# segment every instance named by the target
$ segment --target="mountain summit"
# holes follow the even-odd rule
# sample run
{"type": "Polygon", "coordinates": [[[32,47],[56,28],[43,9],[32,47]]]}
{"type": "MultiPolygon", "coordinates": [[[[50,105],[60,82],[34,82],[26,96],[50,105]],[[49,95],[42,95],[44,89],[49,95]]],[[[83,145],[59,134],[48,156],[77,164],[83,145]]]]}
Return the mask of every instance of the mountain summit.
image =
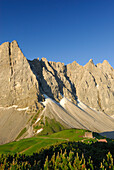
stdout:
{"type": "MultiPolygon", "coordinates": [[[[7,42],[3,43],[0,47],[0,108],[1,126],[1,130],[6,132],[7,135],[8,129],[9,124],[12,131],[12,138],[9,140],[10,137],[6,139],[4,139],[2,143],[14,140],[16,136],[20,131],[26,124],[28,119],[39,110],[42,108],[42,102],[44,102],[45,98],[44,96],[46,95],[53,100],[58,103],[60,102],[63,96],[72,102],[72,104],[77,105],[79,100],[83,103],[88,107],[100,112],[105,113],[110,116],[114,116],[114,70],[106,60],[101,64],[94,65],[92,58],[84,67],[80,65],[75,61],[69,65],[64,65],[64,63],[58,62],[47,61],[46,57],[39,60],[39,58],[31,61],[26,59],[18,45],[18,44],[15,40],[11,43],[7,42]],[[19,124],[18,120],[14,131],[14,125],[8,122],[14,120],[16,115],[17,114],[21,123],[21,128],[19,124]],[[26,116],[26,121],[22,119],[26,116]],[[15,114],[13,113],[16,109],[15,114]],[[8,116],[3,116],[6,114],[8,116]]],[[[51,114],[44,113],[51,118],[51,114]]],[[[30,135],[32,135],[32,130],[29,129],[30,135]]],[[[66,126],[71,126],[69,122],[66,126]]],[[[70,104],[69,102],[66,103],[70,104]]],[[[85,127],[85,125],[82,126],[85,127]]]]}

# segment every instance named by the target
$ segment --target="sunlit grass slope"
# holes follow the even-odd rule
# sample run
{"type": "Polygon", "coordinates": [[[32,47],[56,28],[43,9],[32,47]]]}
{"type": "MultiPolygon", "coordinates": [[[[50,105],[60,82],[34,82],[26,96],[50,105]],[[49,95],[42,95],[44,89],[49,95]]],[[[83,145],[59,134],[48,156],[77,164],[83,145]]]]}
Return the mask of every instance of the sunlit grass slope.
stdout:
{"type": "MultiPolygon", "coordinates": [[[[10,153],[22,153],[29,154],[29,155],[33,153],[38,151],[40,149],[44,147],[49,146],[53,144],[60,143],[64,141],[81,141],[85,138],[83,137],[86,131],[87,130],[80,130],[72,129],[68,129],[70,130],[65,130],[55,133],[54,133],[50,135],[44,135],[46,136],[38,135],[38,136],[26,139],[22,139],[22,140],[16,142],[16,141],[7,144],[1,145],[0,146],[0,154],[5,153],[5,154],[10,153]]],[[[96,139],[85,139],[84,141],[86,142],[91,141],[96,141],[96,139]]]]}

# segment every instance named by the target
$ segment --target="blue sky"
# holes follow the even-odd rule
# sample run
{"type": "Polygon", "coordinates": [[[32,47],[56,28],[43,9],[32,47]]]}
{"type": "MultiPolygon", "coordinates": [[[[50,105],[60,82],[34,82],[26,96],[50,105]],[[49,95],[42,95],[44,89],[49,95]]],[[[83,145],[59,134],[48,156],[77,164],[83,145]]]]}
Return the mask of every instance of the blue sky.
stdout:
{"type": "Polygon", "coordinates": [[[107,59],[114,69],[114,0],[0,0],[0,44],[6,41],[10,42],[16,39],[25,56],[29,59],[39,58],[46,57],[50,61],[58,61],[63,62],[66,64],[76,61],[81,65],[84,65],[92,58],[95,64],[103,62],[103,60],[107,59]]]}

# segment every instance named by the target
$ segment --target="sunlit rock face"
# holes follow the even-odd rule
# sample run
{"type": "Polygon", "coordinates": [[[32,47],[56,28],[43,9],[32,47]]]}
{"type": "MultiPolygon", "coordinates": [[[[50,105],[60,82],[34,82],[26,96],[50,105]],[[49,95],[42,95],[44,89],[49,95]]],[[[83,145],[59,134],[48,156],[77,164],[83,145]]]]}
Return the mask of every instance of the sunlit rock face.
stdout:
{"type": "MultiPolygon", "coordinates": [[[[35,135],[34,129],[31,123],[33,118],[37,115],[37,120],[43,119],[42,120],[45,126],[45,118],[53,119],[61,124],[65,128],[78,128],[87,129],[98,132],[102,132],[113,131],[114,127],[114,70],[106,60],[101,64],[94,65],[92,59],[84,66],[79,65],[76,61],[68,65],[64,65],[64,63],[48,61],[46,58],[39,59],[35,59],[32,61],[27,60],[23,54],[16,41],[10,42],[12,43],[7,42],[3,43],[0,47],[0,145],[9,142],[14,141],[22,130],[26,127],[26,131],[20,139],[27,137],[30,137],[35,135]],[[107,116],[105,113],[112,116],[107,116]],[[41,106],[43,109],[42,111],[41,106]]],[[[42,128],[36,132],[39,134],[42,128]]],[[[113,133],[111,137],[112,139],[113,133]]]]}
{"type": "Polygon", "coordinates": [[[94,65],[92,59],[84,66],[79,65],[76,61],[68,65],[64,65],[64,63],[47,61],[46,57],[41,59],[42,60],[36,59],[32,61],[29,61],[25,58],[16,41],[14,41],[11,43],[7,42],[2,44],[0,47],[0,106],[20,105],[18,106],[24,107],[33,106],[38,107],[40,101],[43,101],[43,95],[41,94],[46,94],[53,99],[59,101],[62,99],[63,95],[69,99],[76,104],[78,99],[87,105],[97,110],[101,110],[110,115],[114,115],[114,70],[106,60],[101,64],[94,65]]]}
{"type": "Polygon", "coordinates": [[[39,85],[35,75],[33,73],[27,60],[24,56],[18,45],[16,41],[14,41],[11,43],[7,42],[2,44],[0,47],[0,106],[6,106],[17,105],[20,107],[33,106],[34,104],[35,108],[38,103],[38,100],[40,97],[39,85]]]}
{"type": "Polygon", "coordinates": [[[84,67],[79,66],[73,67],[73,63],[69,65],[67,65],[68,69],[67,68],[67,73],[69,77],[74,84],[76,89],[76,93],[79,99],[86,104],[91,107],[96,109],[97,110],[101,110],[105,112],[110,115],[113,115],[114,113],[114,70],[107,61],[105,61],[101,64],[98,64],[95,66],[91,59],[84,67]],[[70,69],[73,68],[75,69],[70,69]]]}
{"type": "Polygon", "coordinates": [[[114,70],[107,61],[105,61],[101,64],[94,65],[92,58],[85,66],[81,66],[75,61],[72,63],[65,66],[64,63],[56,62],[49,62],[44,58],[42,58],[40,62],[39,59],[31,61],[30,63],[31,67],[38,76],[43,91],[49,96],[57,101],[61,99],[62,95],[63,95],[68,98],[76,104],[76,100],[77,98],[83,102],[90,107],[91,107],[97,110],[100,110],[110,115],[114,115],[114,70]]]}

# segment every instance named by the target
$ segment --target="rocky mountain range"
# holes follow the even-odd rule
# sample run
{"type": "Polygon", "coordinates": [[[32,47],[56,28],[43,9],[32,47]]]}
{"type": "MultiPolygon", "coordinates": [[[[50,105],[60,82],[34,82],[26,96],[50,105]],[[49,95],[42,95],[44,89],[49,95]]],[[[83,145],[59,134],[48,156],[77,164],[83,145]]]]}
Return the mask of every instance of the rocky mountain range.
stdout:
{"type": "MultiPolygon", "coordinates": [[[[0,138],[1,144],[11,141],[16,139],[21,130],[26,127],[27,128],[26,137],[33,136],[33,126],[31,126],[32,117],[37,114],[38,111],[45,107],[45,108],[39,115],[45,115],[51,119],[53,118],[60,122],[65,128],[70,128],[72,123],[74,128],[85,128],[94,131],[96,126],[96,131],[99,132],[114,131],[114,121],[113,117],[114,113],[114,70],[108,62],[109,61],[104,60],[104,62],[94,65],[92,59],[84,66],[79,65],[76,61],[68,65],[64,65],[64,63],[58,62],[47,61],[46,57],[39,60],[39,58],[31,61],[26,59],[19,47],[18,43],[14,40],[12,43],[7,42],[3,43],[0,47],[0,138]],[[84,112],[89,113],[91,117],[93,116],[96,121],[102,124],[101,127],[96,125],[97,124],[92,123],[91,128],[87,126],[89,122],[84,126],[83,117],[79,119],[75,115],[75,119],[72,115],[71,123],[67,122],[64,118],[64,113],[67,112],[67,114],[75,114],[74,111],[77,107],[81,109],[76,112],[82,115],[84,112]],[[53,108],[59,107],[58,112],[55,117],[54,112],[50,111],[49,110],[51,106],[44,107],[45,99],[47,95],[57,106],[53,108]],[[75,105],[75,109],[69,111],[68,112],[69,108],[65,108],[59,104],[64,97],[67,101],[68,105],[73,108],[75,105]],[[97,121],[100,117],[98,113],[105,115],[104,122],[104,130],[103,125],[101,122],[97,121]],[[92,109],[90,110],[85,111],[85,108],[92,109]],[[83,103],[83,107],[81,107],[80,103],[83,103]],[[81,123],[80,127],[77,122],[81,123]],[[63,115],[60,116],[60,111],[63,115]],[[109,122],[106,127],[106,122],[109,122]],[[47,112],[43,111],[47,109],[47,112]],[[83,110],[83,113],[80,111],[83,110]]],[[[47,102],[48,106],[50,102],[47,102]]]]}

